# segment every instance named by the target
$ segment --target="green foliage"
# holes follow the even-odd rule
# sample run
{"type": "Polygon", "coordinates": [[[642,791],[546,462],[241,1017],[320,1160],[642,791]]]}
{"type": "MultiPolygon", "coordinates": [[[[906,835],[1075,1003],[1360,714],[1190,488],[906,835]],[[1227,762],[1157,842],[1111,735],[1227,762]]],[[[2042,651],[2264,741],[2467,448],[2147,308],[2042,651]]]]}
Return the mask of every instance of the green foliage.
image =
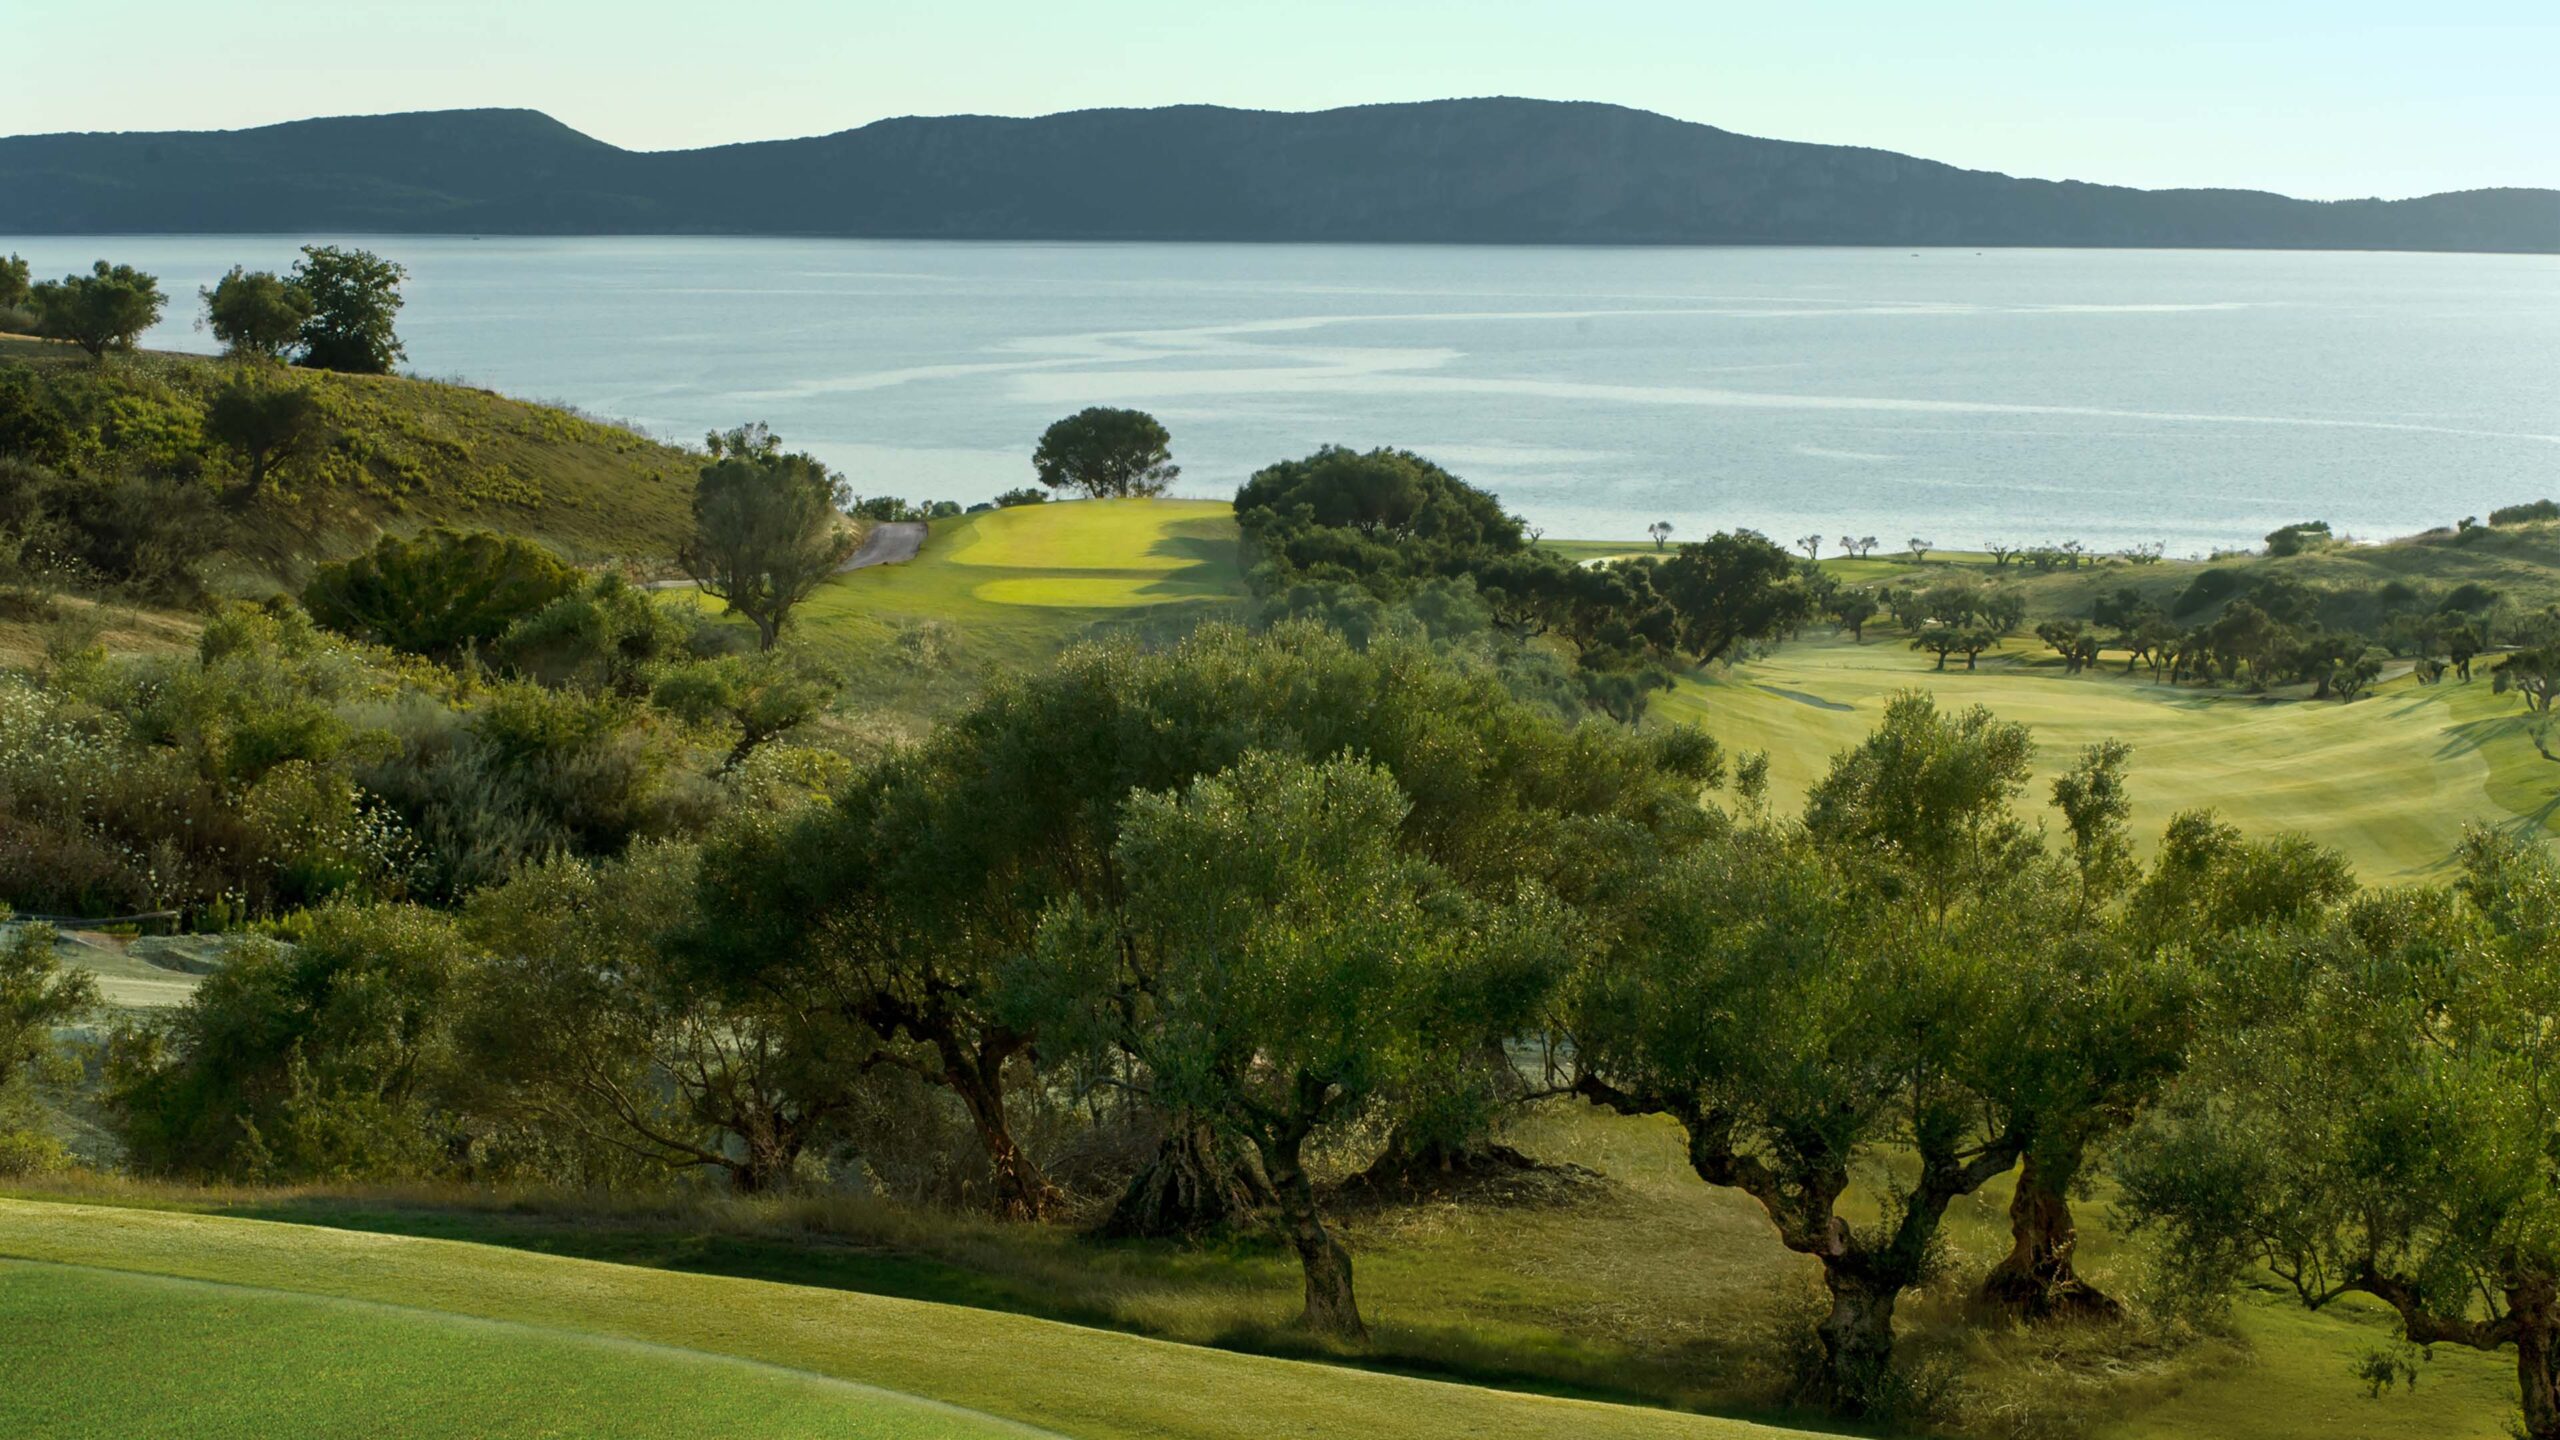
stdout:
{"type": "Polygon", "coordinates": [[[312,296],[300,285],[268,272],[252,272],[235,265],[215,286],[200,290],[207,326],[232,356],[272,360],[303,337],[305,328],[316,318],[312,296]]]}
{"type": "Polygon", "coordinates": [[[1033,461],[1039,481],[1053,491],[1074,489],[1089,498],[1151,497],[1163,494],[1180,473],[1169,457],[1170,433],[1148,413],[1131,409],[1090,407],[1049,426],[1036,446],[1033,461]]]}
{"type": "Polygon", "coordinates": [[[13,252],[10,256],[0,257],[0,310],[14,310],[27,305],[31,293],[29,261],[13,252]]]}
{"type": "Polygon", "coordinates": [[[2488,523],[2493,526],[2506,526],[2560,520],[2560,503],[2547,498],[2535,501],[2494,508],[2489,514],[2488,523]]]}
{"type": "Polygon", "coordinates": [[[299,326],[299,364],[313,368],[360,374],[386,374],[406,353],[395,332],[396,315],[404,303],[398,288],[408,275],[404,268],[369,251],[331,246],[304,246],[290,278],[290,290],[298,291],[308,307],[308,317],[299,326]]]}
{"type": "Polygon", "coordinates": [[[1428,1093],[1467,1069],[1488,1037],[1513,1033],[1528,1019],[1559,967],[1566,928],[1557,909],[1532,896],[1493,905],[1463,892],[1400,843],[1407,802],[1383,768],[1346,758],[1321,763],[1254,751],[1182,792],[1133,793],[1115,848],[1127,895],[1107,914],[1072,903],[1044,919],[1036,967],[1071,997],[1128,996],[1101,1008],[1114,1042],[1146,1069],[1156,1100],[1172,1112],[1199,1115],[1250,1140],[1271,1179],[1306,1278],[1306,1322],[1330,1333],[1362,1334],[1347,1255],[1325,1228],[1307,1176],[1303,1147],[1389,1098],[1428,1093]]]}
{"type": "Polygon", "coordinates": [[[1353,581],[1388,599],[1421,578],[1462,573],[1491,558],[1523,551],[1527,542],[1520,520],[1501,511],[1497,498],[1411,452],[1381,448],[1365,454],[1330,445],[1302,460],[1284,461],[1257,472],[1236,494],[1236,521],[1260,560],[1285,572],[1353,581]]]}
{"type": "Polygon", "coordinates": [[[75,343],[93,358],[102,359],[108,352],[130,350],[143,332],[158,320],[167,300],[154,276],[100,259],[91,273],[33,285],[29,298],[37,317],[39,335],[75,343]]]}
{"type": "Polygon", "coordinates": [[[704,927],[688,948],[737,982],[836,995],[846,1019],[936,1055],[932,1071],[969,1106],[983,1130],[1002,1206],[1033,1214],[1050,1204],[1046,1182],[1001,1127],[1005,1068],[1035,1040],[1011,993],[1032,935],[1053,904],[1108,902],[1125,888],[1117,844],[1125,797],[1133,790],[1176,791],[1261,749],[1318,761],[1349,751],[1385,768],[1413,804],[1404,828],[1414,849],[1468,888],[1499,894],[1531,881],[1568,896],[1596,884],[1617,850],[1654,833],[1707,823],[1694,798],[1720,769],[1713,747],[1682,729],[1653,740],[1564,726],[1510,696],[1495,673],[1442,660],[1414,641],[1386,636],[1363,649],[1313,625],[1285,624],[1260,637],[1215,626],[1157,654],[1124,645],[1078,647],[1045,672],[1000,683],[916,751],[871,764],[828,805],[783,822],[746,824],[706,848],[704,927]]]}
{"type": "Polygon", "coordinates": [[[2270,557],[2279,558],[2302,554],[2334,543],[2328,522],[2315,520],[2286,525],[2265,536],[2266,552],[2270,557]]]}
{"type": "Polygon", "coordinates": [[[1679,615],[1679,646],[1704,665],[1731,657],[1737,645],[1774,639],[1813,617],[1813,602],[1789,553],[1754,530],[1720,533],[1704,542],[1685,544],[1656,571],[1653,584],[1679,615]]]}
{"type": "Polygon", "coordinates": [[[299,613],[237,607],[214,616],[194,653],[113,663],[98,655],[65,665],[46,686],[22,679],[0,683],[0,898],[54,912],[96,914],[170,907],[264,911],[333,897],[400,894],[414,857],[405,827],[368,800],[348,773],[364,744],[344,713],[367,696],[374,681],[358,661],[314,634],[299,613]]]}
{"type": "Polygon", "coordinates": [[[326,432],[318,403],[307,388],[288,382],[251,379],[244,376],[219,389],[207,404],[203,423],[206,436],[234,453],[244,471],[238,494],[242,499],[257,494],[272,475],[318,446],[326,432]]]}
{"type": "Polygon", "coordinates": [[[699,639],[689,611],[655,603],[650,594],[613,571],[588,578],[547,604],[511,624],[488,649],[490,657],[508,671],[554,686],[573,686],[635,698],[648,694],[663,667],[688,655],[699,639]]]}
{"type": "Polygon", "coordinates": [[[731,613],[744,614],[756,626],[762,648],[771,651],[790,612],[853,554],[859,539],[842,521],[850,497],[844,479],[807,454],[782,452],[779,439],[757,424],[708,438],[712,462],[702,469],[693,500],[694,532],[681,550],[682,562],[707,593],[724,601],[731,613]]]}
{"type": "Polygon", "coordinates": [[[465,1003],[459,1041],[479,1087],[471,1097],[473,1112],[502,1122],[497,1144],[517,1166],[571,1181],[623,1178],[634,1170],[710,1168],[744,1192],[788,1186],[802,1158],[852,1102],[862,1047],[831,1042],[822,1005],[775,996],[722,997],[663,954],[657,941],[682,929],[692,915],[694,855],[679,846],[643,846],[622,861],[595,865],[559,856],[527,867],[504,885],[475,896],[466,915],[467,932],[487,956],[465,1003]]]}
{"type": "Polygon", "coordinates": [[[998,508],[1008,508],[1045,503],[1050,497],[1045,490],[1025,487],[1004,491],[995,496],[992,503],[998,508]]]}
{"type": "Polygon", "coordinates": [[[81,1063],[59,1032],[90,1016],[100,1004],[97,984],[87,972],[64,968],[56,951],[56,932],[46,924],[20,924],[0,929],[0,1176],[26,1174],[59,1166],[63,1151],[58,1141],[43,1128],[38,1097],[78,1081],[81,1063]]]}
{"type": "Polygon", "coordinates": [[[317,622],[344,635],[410,653],[446,660],[498,638],[513,625],[558,600],[576,584],[576,575],[540,544],[484,531],[465,534],[439,529],[408,540],[387,535],[367,554],[320,567],[304,590],[303,602],[317,622]]]}
{"type": "Polygon", "coordinates": [[[124,1026],[112,1040],[106,1069],[109,1098],[137,1167],[153,1172],[270,1180],[423,1174],[440,1169],[449,1125],[439,1095],[451,1083],[452,1027],[466,962],[460,932],[449,917],[407,906],[331,906],[316,913],[307,936],[294,945],[248,940],[162,1026],[124,1026]]]}
{"type": "Polygon", "coordinates": [[[2560,1198],[2545,1162],[2556,1117],[2548,1088],[2560,1012],[2550,959],[2560,871],[2546,849],[2484,834],[2471,840],[2455,887],[2375,893],[2321,920],[2268,931],[2224,957],[2213,1040],[2172,1105],[2159,1112],[2122,1168],[2128,1209],[2158,1231],[2172,1260],[2202,1284],[2224,1283],[2261,1258],[2313,1308],[2359,1292],[2392,1307],[2409,1342],[2515,1350],[2524,1436],[2560,1435],[2552,1378],[2560,1334],[2560,1198]]]}
{"type": "Polygon", "coordinates": [[[2000,720],[1979,705],[1953,716],[1940,713],[1931,694],[1914,690],[1892,696],[1877,727],[1862,745],[1840,755],[1806,800],[1805,829],[1841,866],[1887,895],[1911,892],[1942,918],[1961,896],[1980,892],[2020,865],[2035,841],[2011,806],[2025,786],[2034,742],[2025,726],[2000,720]]]}
{"type": "Polygon", "coordinates": [[[811,669],[766,652],[753,657],[729,656],[670,669],[656,682],[651,699],[658,707],[694,723],[722,725],[736,734],[723,768],[724,772],[744,764],[756,749],[796,729],[821,713],[835,693],[832,681],[811,669]]]}

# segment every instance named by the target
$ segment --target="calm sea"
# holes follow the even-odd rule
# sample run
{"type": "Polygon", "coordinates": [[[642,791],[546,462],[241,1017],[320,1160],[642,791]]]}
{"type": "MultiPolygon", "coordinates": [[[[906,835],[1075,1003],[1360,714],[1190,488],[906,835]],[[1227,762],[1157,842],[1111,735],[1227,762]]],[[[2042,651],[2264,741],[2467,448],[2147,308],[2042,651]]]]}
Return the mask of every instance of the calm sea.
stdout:
{"type": "MultiPolygon", "coordinates": [[[[1226,496],[1256,466],[1327,443],[1409,446],[1484,485],[1555,537],[1635,537],[1660,518],[1686,536],[1744,524],[1783,538],[1850,533],[1957,547],[2076,538],[2105,549],[2158,540],[2177,555],[2253,541],[2275,525],[2310,518],[2378,538],[2560,491],[2560,260],[2548,257],[2182,252],[1378,247],[390,237],[361,241],[411,269],[403,331],[414,371],[575,406],[680,439],[755,418],[846,469],[859,491],[976,500],[1031,479],[1028,452],[1046,422],[1088,403],[1140,405],[1172,428],[1183,493],[1226,496]]],[[[151,344],[203,350],[194,293],[233,263],[283,269],[300,240],[283,237],[0,238],[49,276],[107,257],[149,268],[178,302],[151,344]]]]}

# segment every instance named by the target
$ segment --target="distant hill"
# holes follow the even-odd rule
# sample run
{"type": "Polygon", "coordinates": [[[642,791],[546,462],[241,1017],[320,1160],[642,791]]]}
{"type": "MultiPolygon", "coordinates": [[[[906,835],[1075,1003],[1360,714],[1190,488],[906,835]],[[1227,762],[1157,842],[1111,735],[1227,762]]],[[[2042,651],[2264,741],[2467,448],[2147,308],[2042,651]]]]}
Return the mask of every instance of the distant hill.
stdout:
{"type": "Polygon", "coordinates": [[[529,110],[484,110],[312,120],[232,132],[47,135],[0,139],[0,233],[343,231],[402,233],[660,233],[1007,239],[2332,248],[2560,252],[2560,191],[2496,188],[2393,201],[2312,202],[2252,191],[2141,189],[2007,177],[1870,149],[1766,140],[1612,105],[1480,98],[1281,114],[1203,106],[1074,112],[1029,120],[963,116],[888,120],[834,135],[675,152],[622,151],[529,110]]]}

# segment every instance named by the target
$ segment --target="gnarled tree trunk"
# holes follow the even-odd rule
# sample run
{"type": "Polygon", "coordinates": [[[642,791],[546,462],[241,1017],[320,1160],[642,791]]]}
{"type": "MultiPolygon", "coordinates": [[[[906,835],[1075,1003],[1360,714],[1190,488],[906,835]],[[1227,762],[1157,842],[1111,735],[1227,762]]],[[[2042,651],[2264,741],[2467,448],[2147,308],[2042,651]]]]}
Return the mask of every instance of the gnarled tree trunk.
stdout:
{"type": "Polygon", "coordinates": [[[1304,1324],[1317,1333],[1353,1340],[1366,1339],[1366,1331],[1356,1306],[1351,1258],[1323,1223],[1301,1155],[1304,1133],[1286,1131],[1256,1142],[1274,1190],[1283,1231],[1298,1256],[1304,1276],[1304,1324]]]}
{"type": "Polygon", "coordinates": [[[1107,1238],[1165,1238],[1190,1235],[1246,1220],[1277,1201],[1273,1188],[1254,1155],[1190,1115],[1170,1118],[1166,1135],[1152,1158],[1135,1176],[1097,1232],[1107,1238]]]}
{"type": "Polygon", "coordinates": [[[2077,1153],[2049,1162],[2030,1150],[2023,1163],[2009,1211],[2014,1247],[1987,1277],[1977,1297],[1982,1304],[2033,1322],[2061,1318],[2116,1319],[2123,1307],[2078,1276],[2073,1264],[2077,1226],[2065,1191],[2079,1162],[2077,1153]]]}
{"type": "Polygon", "coordinates": [[[1827,1264],[1824,1278],[1832,1306],[1816,1329],[1824,1353],[1823,1403],[1835,1413],[1853,1417],[1871,1413],[1883,1398],[1893,1370],[1893,1319],[1901,1285],[1869,1278],[1851,1265],[1827,1264]]]}
{"type": "Polygon", "coordinates": [[[2516,1326],[2517,1364],[2523,1437],[2527,1440],[2560,1440],[2560,1296],[2549,1283],[2538,1282],[2528,1287],[2511,1288],[2507,1299],[2516,1326]]]}
{"type": "Polygon", "coordinates": [[[1000,1059],[987,1063],[950,1065],[945,1080],[964,1103],[990,1164],[996,1209],[1007,1219],[1038,1222],[1053,1214],[1064,1198],[1013,1138],[1005,1111],[1000,1059]]]}

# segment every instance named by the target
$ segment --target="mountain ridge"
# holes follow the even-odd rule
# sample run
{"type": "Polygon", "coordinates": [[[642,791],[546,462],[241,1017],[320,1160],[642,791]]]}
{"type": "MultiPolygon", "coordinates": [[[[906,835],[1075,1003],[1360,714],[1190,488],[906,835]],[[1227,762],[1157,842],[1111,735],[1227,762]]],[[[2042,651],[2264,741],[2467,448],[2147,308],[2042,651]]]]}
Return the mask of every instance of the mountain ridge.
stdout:
{"type": "Polygon", "coordinates": [[[329,231],[531,234],[745,234],[887,238],[1493,243],[1913,245],[2386,249],[2560,253],[2560,191],[2510,187],[2396,199],[2305,201],[2262,191],[2202,188],[2152,190],[1979,171],[1875,148],[1767,139],[1606,103],[1493,98],[1387,103],[1309,112],[1257,111],[1207,105],[1074,111],[1039,117],[897,117],[830,134],[670,151],[624,151],[533,109],[473,109],[307,119],[232,131],[86,132],[0,138],[0,233],[329,231]]]}

